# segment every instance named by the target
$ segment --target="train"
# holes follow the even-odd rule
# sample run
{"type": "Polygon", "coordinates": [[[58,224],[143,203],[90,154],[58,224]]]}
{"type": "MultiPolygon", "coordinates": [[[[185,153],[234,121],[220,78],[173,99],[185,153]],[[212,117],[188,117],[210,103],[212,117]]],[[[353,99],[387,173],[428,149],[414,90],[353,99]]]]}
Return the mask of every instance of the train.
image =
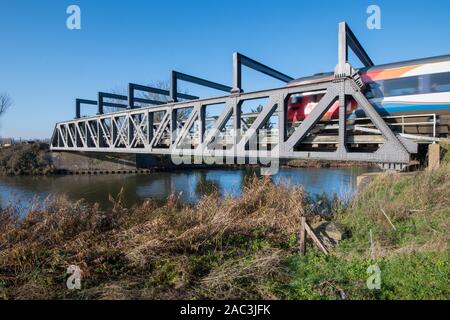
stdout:
{"type": "MultiPolygon", "coordinates": [[[[406,125],[405,133],[424,134],[433,132],[434,135],[441,137],[448,137],[450,124],[450,55],[439,56],[380,65],[367,68],[360,69],[361,80],[365,83],[364,94],[381,116],[387,119],[391,119],[395,122],[403,121],[407,124],[415,121],[418,125],[406,125]],[[429,126],[420,125],[423,119],[434,116],[436,124],[434,129],[429,126]]],[[[293,123],[300,122],[308,116],[324,95],[326,91],[316,91],[297,94],[292,94],[288,99],[288,107],[287,112],[288,122],[293,123]]],[[[334,77],[334,72],[317,74],[313,76],[296,79],[288,83],[288,86],[293,86],[331,81],[334,77]]],[[[356,120],[365,118],[364,111],[358,105],[356,100],[346,98],[348,118],[356,120]]],[[[339,103],[337,100],[326,112],[321,121],[331,121],[338,118],[339,108],[339,103]]]]}

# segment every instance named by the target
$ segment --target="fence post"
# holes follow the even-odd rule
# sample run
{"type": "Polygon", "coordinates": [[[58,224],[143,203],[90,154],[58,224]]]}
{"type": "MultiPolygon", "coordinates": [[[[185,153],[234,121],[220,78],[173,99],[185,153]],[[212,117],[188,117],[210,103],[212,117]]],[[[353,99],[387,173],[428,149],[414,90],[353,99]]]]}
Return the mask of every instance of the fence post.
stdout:
{"type": "Polygon", "coordinates": [[[300,255],[304,256],[306,253],[306,229],[305,231],[306,218],[303,216],[301,216],[300,219],[300,228],[299,243],[299,247],[300,255]]]}

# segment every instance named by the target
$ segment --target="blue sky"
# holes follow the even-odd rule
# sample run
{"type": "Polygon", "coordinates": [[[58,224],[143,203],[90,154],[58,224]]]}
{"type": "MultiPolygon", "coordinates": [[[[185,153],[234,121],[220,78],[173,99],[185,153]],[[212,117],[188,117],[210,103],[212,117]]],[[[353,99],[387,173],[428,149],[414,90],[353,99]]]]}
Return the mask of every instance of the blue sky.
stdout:
{"type": "MultiPolygon", "coordinates": [[[[46,138],[51,135],[55,122],[74,118],[74,99],[78,97],[95,99],[97,92],[125,88],[128,82],[147,84],[168,78],[169,71],[173,69],[231,85],[232,51],[238,51],[294,77],[333,70],[337,60],[337,23],[343,20],[347,21],[376,64],[446,54],[450,54],[450,1],[382,1],[348,0],[335,1],[317,0],[311,1],[215,0],[154,1],[60,0],[0,0],[0,92],[8,92],[15,104],[0,120],[0,135],[27,138],[46,138]],[[66,25],[66,9],[71,3],[81,7],[82,30],[67,30],[66,25]],[[366,27],[367,7],[373,3],[381,8],[382,30],[370,30],[366,27]]],[[[281,84],[251,71],[245,71],[245,90],[261,89],[281,84]]],[[[195,86],[183,85],[189,93],[202,96],[216,94],[195,86]]],[[[88,107],[81,113],[90,114],[96,113],[88,107]]]]}

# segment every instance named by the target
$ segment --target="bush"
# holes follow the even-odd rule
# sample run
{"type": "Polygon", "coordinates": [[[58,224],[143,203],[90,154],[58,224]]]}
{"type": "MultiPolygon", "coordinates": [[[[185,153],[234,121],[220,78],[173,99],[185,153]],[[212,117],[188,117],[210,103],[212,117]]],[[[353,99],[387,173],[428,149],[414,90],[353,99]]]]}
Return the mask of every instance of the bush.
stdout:
{"type": "Polygon", "coordinates": [[[55,171],[51,161],[48,145],[43,143],[33,143],[31,144],[25,144],[13,145],[13,146],[0,149],[0,174],[7,175],[36,175],[49,174],[55,171]]]}

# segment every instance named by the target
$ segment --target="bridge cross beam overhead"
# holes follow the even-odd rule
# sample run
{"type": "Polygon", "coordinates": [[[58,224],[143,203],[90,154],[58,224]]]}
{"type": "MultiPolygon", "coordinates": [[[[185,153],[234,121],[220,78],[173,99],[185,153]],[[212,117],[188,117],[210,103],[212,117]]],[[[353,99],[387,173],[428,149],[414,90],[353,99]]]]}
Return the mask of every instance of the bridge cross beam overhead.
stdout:
{"type": "Polygon", "coordinates": [[[265,158],[272,159],[304,159],[375,162],[392,169],[400,170],[410,163],[411,155],[417,152],[417,144],[395,133],[365,96],[359,72],[348,63],[348,48],[352,49],[365,65],[374,65],[346,24],[341,22],[339,30],[338,62],[333,79],[316,83],[288,86],[252,92],[243,92],[241,80],[242,64],[285,82],[289,82],[292,78],[261,63],[237,53],[233,54],[233,85],[229,87],[218,83],[172,71],[172,89],[168,91],[130,83],[128,96],[99,93],[98,105],[105,105],[104,97],[116,98],[128,102],[119,105],[125,110],[104,114],[100,107],[97,115],[89,117],[79,117],[79,103],[95,104],[92,100],[77,100],[76,119],[57,123],[51,141],[51,150],[59,151],[138,153],[192,158],[221,157],[247,159],[265,158]],[[357,136],[353,134],[356,126],[349,123],[346,107],[348,99],[354,99],[375,127],[379,135],[357,136]],[[316,106],[304,120],[295,124],[287,121],[288,100],[295,95],[320,97],[316,106]],[[178,94],[177,89],[177,80],[192,82],[231,93],[223,96],[202,99],[194,96],[178,94]],[[170,102],[146,100],[134,97],[135,89],[167,95],[170,102]],[[324,116],[335,104],[339,101],[339,114],[337,125],[321,123],[324,116]],[[254,101],[265,101],[257,112],[243,112],[244,106],[254,101]],[[216,116],[209,115],[210,106],[220,106],[221,110],[216,116]],[[332,131],[324,137],[317,133],[318,128],[332,131]],[[371,149],[353,147],[367,144],[376,145],[371,149]],[[146,103],[151,106],[137,107],[135,102],[146,103]],[[314,148],[319,145],[333,146],[329,149],[314,148]]]}

